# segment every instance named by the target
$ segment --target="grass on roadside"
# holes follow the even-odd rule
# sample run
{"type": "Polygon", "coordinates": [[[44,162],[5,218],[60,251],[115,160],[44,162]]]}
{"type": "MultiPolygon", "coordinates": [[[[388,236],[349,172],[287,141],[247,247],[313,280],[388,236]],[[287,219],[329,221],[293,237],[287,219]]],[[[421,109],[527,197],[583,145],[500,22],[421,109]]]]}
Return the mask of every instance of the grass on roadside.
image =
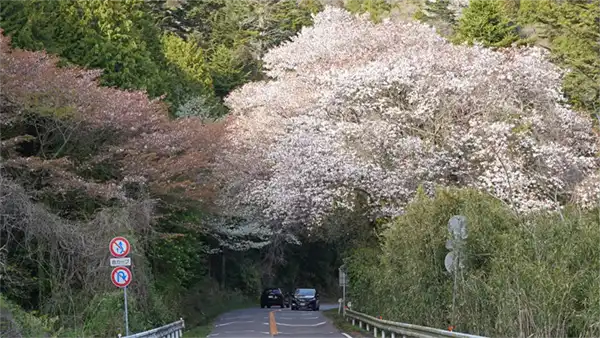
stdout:
{"type": "Polygon", "coordinates": [[[183,336],[187,338],[202,338],[207,337],[211,332],[213,327],[213,323],[211,320],[211,322],[204,325],[198,326],[195,327],[191,329],[184,332],[183,336]]]}
{"type": "Polygon", "coordinates": [[[330,319],[333,325],[339,330],[355,338],[370,337],[367,332],[353,325],[349,322],[344,319],[343,315],[338,314],[338,308],[329,310],[322,311],[325,316],[330,319]]]}

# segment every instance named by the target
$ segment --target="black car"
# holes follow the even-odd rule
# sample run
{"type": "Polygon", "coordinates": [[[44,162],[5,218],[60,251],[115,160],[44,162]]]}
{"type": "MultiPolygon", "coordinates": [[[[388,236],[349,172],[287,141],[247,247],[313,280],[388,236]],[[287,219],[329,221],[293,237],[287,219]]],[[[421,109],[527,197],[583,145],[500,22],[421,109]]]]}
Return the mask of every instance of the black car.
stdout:
{"type": "Polygon", "coordinates": [[[266,288],[262,293],[260,302],[261,304],[261,308],[267,307],[269,308],[274,305],[279,305],[282,309],[284,306],[284,296],[280,288],[266,288]]]}
{"type": "Polygon", "coordinates": [[[291,310],[298,310],[303,308],[310,309],[314,311],[318,311],[320,306],[319,295],[316,289],[297,288],[292,296],[291,303],[291,310]]]}

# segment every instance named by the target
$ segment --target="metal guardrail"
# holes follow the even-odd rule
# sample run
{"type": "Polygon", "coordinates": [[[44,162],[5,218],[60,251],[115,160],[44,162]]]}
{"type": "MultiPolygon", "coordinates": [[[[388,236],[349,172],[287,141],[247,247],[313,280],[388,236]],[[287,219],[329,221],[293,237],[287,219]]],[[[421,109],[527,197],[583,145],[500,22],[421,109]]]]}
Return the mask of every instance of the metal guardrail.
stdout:
{"type": "Polygon", "coordinates": [[[118,335],[119,338],[181,338],[185,327],[183,318],[179,320],[161,327],[150,330],[143,332],[125,336],[118,335]]]}
{"type": "Polygon", "coordinates": [[[353,325],[358,325],[361,329],[365,329],[370,332],[373,331],[374,336],[384,338],[388,337],[395,338],[442,338],[446,337],[455,338],[485,338],[485,337],[433,328],[379,319],[362,313],[347,309],[346,308],[345,314],[346,319],[350,319],[353,325]]]}

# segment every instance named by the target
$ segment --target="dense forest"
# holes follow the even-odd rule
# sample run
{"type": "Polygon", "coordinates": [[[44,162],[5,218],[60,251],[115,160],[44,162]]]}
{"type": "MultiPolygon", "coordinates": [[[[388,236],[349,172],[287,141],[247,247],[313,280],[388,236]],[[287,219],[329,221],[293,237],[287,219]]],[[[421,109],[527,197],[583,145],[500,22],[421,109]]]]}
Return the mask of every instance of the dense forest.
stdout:
{"type": "Polygon", "coordinates": [[[326,298],[338,299],[337,270],[344,263],[350,276],[349,296],[355,309],[389,319],[492,336],[600,336],[600,251],[600,43],[600,2],[588,0],[351,0],[341,1],[298,0],[33,1],[5,1],[0,8],[0,216],[0,323],[6,336],[108,336],[123,333],[122,293],[109,282],[108,241],[118,234],[131,240],[134,278],[130,290],[130,331],[142,331],[183,317],[189,327],[205,324],[222,311],[255,303],[262,287],[316,286],[326,298]],[[452,307],[452,280],[444,267],[448,220],[455,214],[466,215],[470,233],[456,307],[452,307]]]}

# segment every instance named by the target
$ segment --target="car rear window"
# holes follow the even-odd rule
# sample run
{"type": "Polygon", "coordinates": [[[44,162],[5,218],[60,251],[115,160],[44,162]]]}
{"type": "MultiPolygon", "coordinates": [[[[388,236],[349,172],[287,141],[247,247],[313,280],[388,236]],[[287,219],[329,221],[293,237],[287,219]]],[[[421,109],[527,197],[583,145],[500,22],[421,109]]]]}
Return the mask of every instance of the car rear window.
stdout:
{"type": "Polygon", "coordinates": [[[316,292],[316,290],[314,289],[297,289],[295,293],[296,295],[307,296],[313,296],[316,292]]]}

